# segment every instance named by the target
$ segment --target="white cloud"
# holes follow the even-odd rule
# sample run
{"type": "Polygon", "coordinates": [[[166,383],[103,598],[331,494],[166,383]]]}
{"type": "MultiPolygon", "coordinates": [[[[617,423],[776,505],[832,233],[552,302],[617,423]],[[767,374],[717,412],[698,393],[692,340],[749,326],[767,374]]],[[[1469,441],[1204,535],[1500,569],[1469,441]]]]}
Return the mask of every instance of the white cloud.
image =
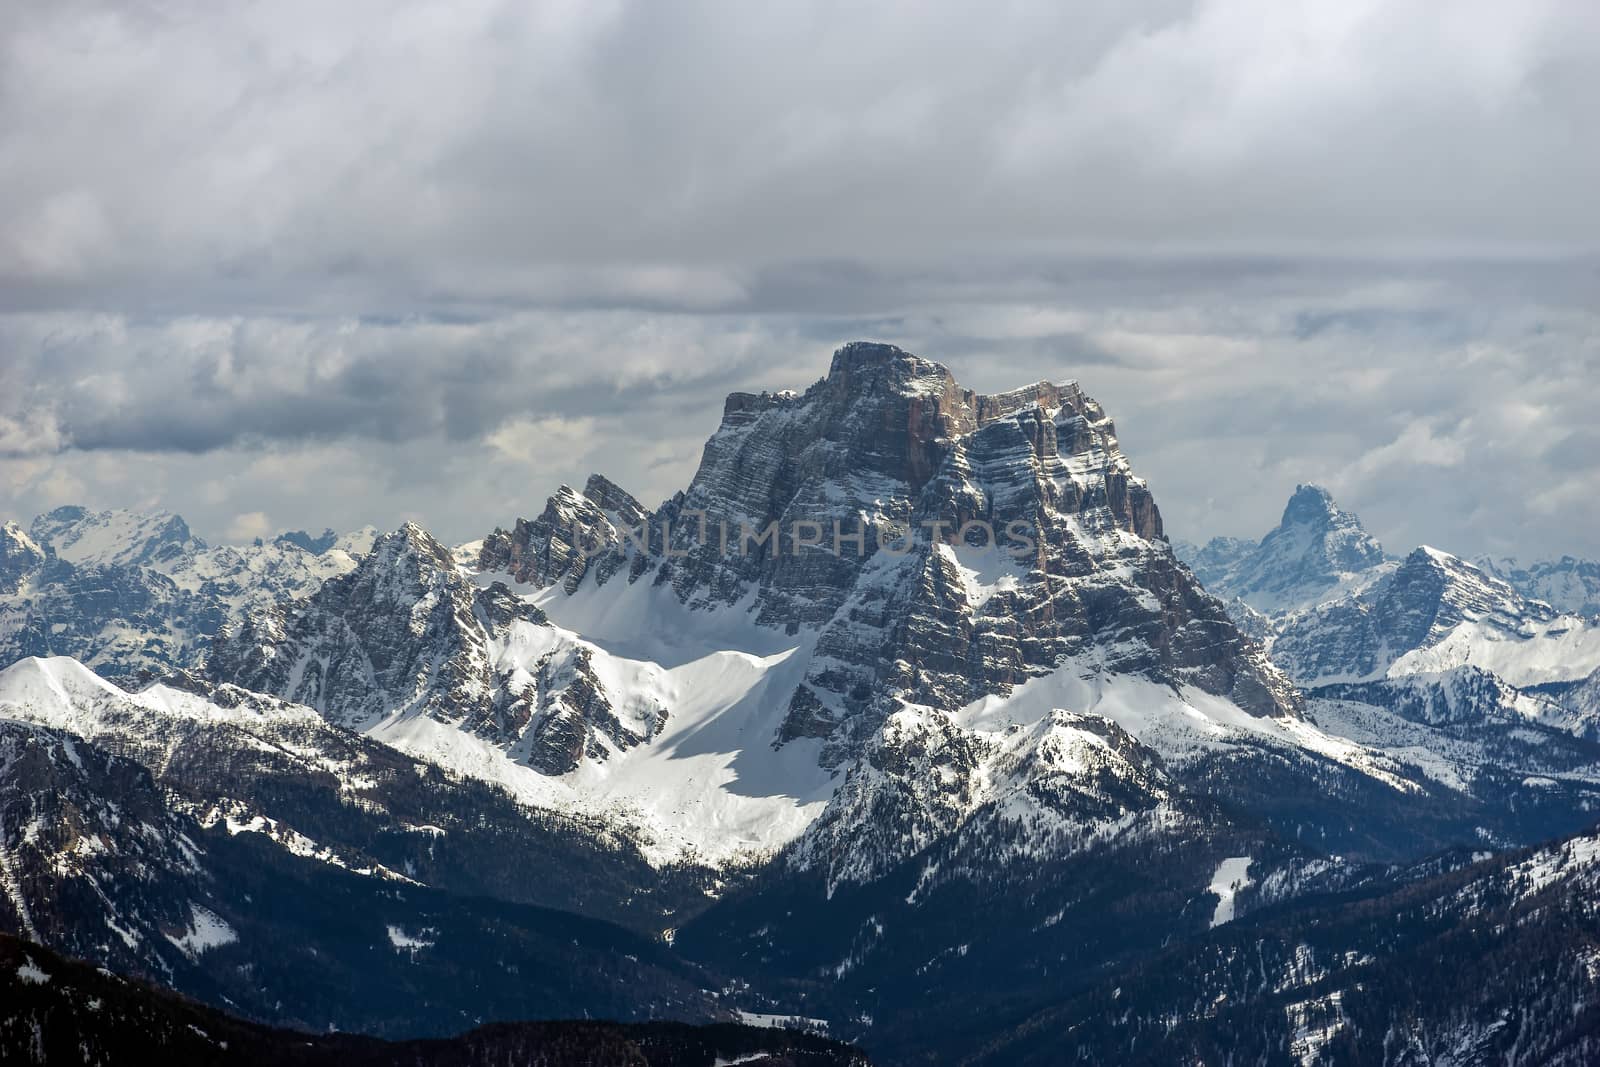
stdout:
{"type": "Polygon", "coordinates": [[[67,441],[58,424],[54,412],[47,410],[30,410],[11,415],[0,413],[0,456],[23,457],[54,453],[65,447],[67,441]]]}
{"type": "Polygon", "coordinates": [[[505,423],[485,436],[485,442],[500,457],[534,467],[556,467],[558,461],[567,459],[575,452],[585,454],[604,447],[605,441],[597,439],[596,421],[591,418],[572,419],[555,416],[539,419],[519,418],[505,423]]]}
{"type": "Polygon", "coordinates": [[[1449,468],[1461,466],[1468,458],[1467,438],[1472,432],[1471,419],[1456,427],[1441,431],[1436,419],[1419,418],[1408,423],[1395,439],[1365,453],[1338,480],[1338,487],[1358,489],[1368,480],[1391,474],[1398,468],[1408,471],[1418,468],[1449,468]]]}
{"type": "Polygon", "coordinates": [[[265,538],[273,533],[273,527],[270,519],[266,513],[259,511],[255,511],[235,515],[227,529],[227,536],[230,541],[244,543],[259,538],[265,538]]]}

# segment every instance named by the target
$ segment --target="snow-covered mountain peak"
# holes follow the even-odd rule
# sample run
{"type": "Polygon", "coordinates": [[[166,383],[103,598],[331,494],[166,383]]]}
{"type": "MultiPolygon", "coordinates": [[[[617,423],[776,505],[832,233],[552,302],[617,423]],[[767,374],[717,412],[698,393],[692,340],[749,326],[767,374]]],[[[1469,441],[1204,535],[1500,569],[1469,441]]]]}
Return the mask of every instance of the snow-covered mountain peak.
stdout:
{"type": "Polygon", "coordinates": [[[181,517],[166,510],[142,512],[119,508],[92,513],[82,506],[62,506],[34,520],[30,532],[35,541],[49,544],[59,557],[76,565],[132,565],[159,566],[206,549],[206,543],[194,535],[181,517]]]}
{"type": "Polygon", "coordinates": [[[120,689],[70,657],[29,657],[22,658],[0,670],[0,701],[12,703],[44,699],[65,703],[74,699],[93,698],[112,693],[121,693],[120,689]]]}
{"type": "Polygon", "coordinates": [[[593,562],[595,584],[603,584],[621,567],[628,554],[623,550],[630,534],[636,539],[649,535],[650,513],[631,495],[601,474],[592,474],[581,492],[563,483],[549,499],[538,519],[518,518],[510,531],[498,528],[480,542],[475,563],[482,572],[507,574],[518,582],[544,588],[560,581],[570,593],[588,576],[593,562]]]}
{"type": "Polygon", "coordinates": [[[646,510],[636,498],[605,476],[597,472],[591,474],[584,485],[583,496],[609,514],[617,516],[625,523],[644,517],[646,510]]]}
{"type": "Polygon", "coordinates": [[[0,525],[0,552],[9,553],[26,553],[42,558],[44,554],[43,550],[33,538],[14,520],[9,520],[0,525]]]}
{"type": "Polygon", "coordinates": [[[377,536],[368,556],[356,569],[363,573],[393,572],[398,566],[409,576],[416,580],[433,571],[454,571],[456,566],[452,552],[438,541],[417,522],[408,521],[396,530],[377,536]]]}
{"type": "Polygon", "coordinates": [[[1550,618],[1556,614],[1548,605],[1522,597],[1507,583],[1452,554],[1432,546],[1423,545],[1414,550],[1394,573],[1393,581],[1396,592],[1415,586],[1423,586],[1440,599],[1434,625],[1445,629],[1462,620],[1499,616],[1509,619],[1550,618]]]}
{"type": "Polygon", "coordinates": [[[956,391],[958,387],[951,372],[942,365],[910,354],[893,345],[871,342],[852,342],[835,351],[826,380],[829,390],[846,397],[868,397],[874,394],[891,393],[907,396],[939,396],[956,391]]]}
{"type": "Polygon", "coordinates": [[[1339,507],[1325,488],[1314,484],[1301,484],[1286,505],[1279,526],[1262,541],[1268,552],[1276,551],[1278,542],[1285,542],[1284,553],[1298,550],[1302,563],[1330,575],[1350,574],[1380,564],[1385,558],[1381,545],[1366,531],[1356,515],[1339,507]]]}
{"type": "Polygon", "coordinates": [[[1341,510],[1334,501],[1328,490],[1316,483],[1303,483],[1298,485],[1286,505],[1280,525],[1285,527],[1295,525],[1313,525],[1332,526],[1344,524],[1359,524],[1355,517],[1341,510]]]}
{"type": "MultiPolygon", "coordinates": [[[[1379,692],[1368,684],[1418,674],[1416,689],[1452,716],[1475,702],[1483,715],[1515,701],[1501,689],[1574,682],[1600,666],[1600,628],[1576,614],[1567,614],[1523,590],[1540,588],[1539,579],[1517,570],[1520,586],[1490,566],[1478,566],[1439,548],[1422,544],[1400,560],[1387,556],[1354,515],[1340,508],[1323,488],[1301,484],[1285,508],[1282,521],[1257,544],[1218,537],[1199,550],[1185,545],[1182,553],[1209,590],[1230,598],[1230,612],[1264,641],[1274,662],[1301,683],[1312,686],[1369,685],[1365,696],[1391,703],[1416,700],[1393,688],[1379,692]],[[1442,697],[1440,673],[1469,667],[1496,675],[1493,684],[1456,684],[1442,697]]],[[[1552,711],[1546,696],[1530,697],[1533,717],[1586,731],[1592,717],[1581,707],[1552,711]]],[[[1543,573],[1549,584],[1581,603],[1584,593],[1578,563],[1543,573]]]]}
{"type": "Polygon", "coordinates": [[[1200,549],[1187,552],[1187,560],[1205,586],[1217,595],[1239,600],[1255,611],[1272,614],[1305,609],[1347,593],[1370,581],[1387,561],[1381,545],[1362,526],[1357,516],[1339,507],[1325,488],[1310,483],[1299,485],[1287,503],[1279,524],[1255,544],[1235,538],[1215,538],[1200,549]]]}

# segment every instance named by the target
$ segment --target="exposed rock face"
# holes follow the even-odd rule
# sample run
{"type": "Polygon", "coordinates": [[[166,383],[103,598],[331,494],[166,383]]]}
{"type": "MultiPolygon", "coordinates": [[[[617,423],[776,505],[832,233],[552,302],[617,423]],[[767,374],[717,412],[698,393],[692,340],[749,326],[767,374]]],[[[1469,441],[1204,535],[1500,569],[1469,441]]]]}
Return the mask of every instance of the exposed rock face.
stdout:
{"type": "Polygon", "coordinates": [[[623,557],[610,549],[622,543],[629,530],[637,530],[641,547],[646,547],[648,512],[631,496],[598,473],[590,476],[582,494],[563,484],[537,520],[518,519],[511,531],[497,529],[484,540],[477,565],[485,571],[509,573],[516,581],[543,587],[560,580],[571,592],[588,572],[592,558],[596,565],[595,580],[602,584],[616,572],[623,557]]]}
{"type": "Polygon", "coordinates": [[[207,667],[209,677],[311,706],[338,724],[364,730],[385,719],[425,716],[487,739],[544,774],[564,774],[585,758],[604,759],[609,751],[626,748],[653,735],[667,711],[643,698],[609,696],[593,671],[591,649],[548,628],[542,613],[498,583],[480,591],[460,570],[449,552],[418,525],[410,524],[380,538],[355,572],[328,582],[308,600],[257,615],[219,641],[207,667]]]}
{"type": "Polygon", "coordinates": [[[1237,599],[1256,611],[1272,614],[1309,607],[1339,593],[1383,565],[1387,559],[1380,544],[1366,532],[1355,515],[1339,508],[1325,489],[1315,484],[1298,485],[1287,505],[1279,525],[1256,544],[1236,538],[1217,538],[1185,555],[1188,563],[1207,589],[1220,596],[1237,599]]]}
{"type": "Polygon", "coordinates": [[[1600,668],[1563,694],[1560,701],[1571,721],[1573,730],[1585,737],[1600,740],[1600,668]]]}
{"type": "Polygon", "coordinates": [[[1446,553],[1425,546],[1416,550],[1397,568],[1362,591],[1280,620],[1271,648],[1273,658],[1294,677],[1308,682],[1357,680],[1383,674],[1408,653],[1442,644],[1462,623],[1481,623],[1513,635],[1530,624],[1553,624],[1557,615],[1548,605],[1523,599],[1509,585],[1446,553]]]}
{"type": "Polygon", "coordinates": [[[29,576],[37,572],[46,562],[48,558],[45,551],[14,522],[6,522],[0,529],[0,594],[14,594],[20,589],[29,576]]]}
{"type": "Polygon", "coordinates": [[[339,541],[338,535],[330,528],[325,528],[321,534],[313,538],[308,532],[301,530],[285,532],[274,539],[274,544],[297,547],[314,555],[320,555],[335,547],[339,541]]]}
{"type": "Polygon", "coordinates": [[[1110,418],[1076,383],[1036,385],[991,397],[962,388],[947,369],[887,345],[855,343],[836,352],[829,375],[802,394],[732,394],[690,487],[652,515],[650,552],[620,538],[616,517],[643,521],[630,497],[607,509],[595,491],[557,493],[539,519],[486,542],[483,564],[541,585],[560,583],[570,593],[593,571],[597,584],[624,570],[633,580],[649,569],[690,605],[729,605],[754,593],[757,624],[816,634],[813,667],[794,694],[780,740],[822,737],[830,766],[852,757],[893,710],[905,702],[950,710],[1055,668],[1069,657],[1091,658],[1109,672],[1138,673],[1228,696],[1256,715],[1294,713],[1299,698],[1172,555],[1153,498],[1120,452],[1110,418]],[[579,540],[619,547],[590,561],[574,551],[579,540]]]}
{"type": "Polygon", "coordinates": [[[181,935],[192,925],[191,900],[203,905],[209,880],[201,865],[201,849],[187,833],[193,826],[167,812],[145,768],[106,754],[67,733],[0,719],[0,925],[32,940],[125,970],[160,973],[182,965],[181,935]]]}

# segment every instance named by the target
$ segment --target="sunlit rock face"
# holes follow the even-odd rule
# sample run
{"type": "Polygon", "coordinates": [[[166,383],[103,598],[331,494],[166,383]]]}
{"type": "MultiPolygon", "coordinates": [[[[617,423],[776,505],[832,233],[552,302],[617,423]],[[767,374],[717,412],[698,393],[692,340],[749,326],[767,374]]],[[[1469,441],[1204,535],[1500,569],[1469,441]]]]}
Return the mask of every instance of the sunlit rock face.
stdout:
{"type": "Polygon", "coordinates": [[[906,703],[952,710],[1081,658],[1090,670],[1141,675],[1224,695],[1257,716],[1296,712],[1298,696],[1171,554],[1155,502],[1120,450],[1111,418],[1074,383],[1040,383],[992,396],[963,388],[946,368],[888,345],[856,342],[837,351],[827,376],[802,393],[732,394],[689,488],[646,517],[633,499],[597,477],[580,493],[563,487],[538,518],[487,539],[480,563],[524,581],[568,591],[620,579],[667,584],[686,605],[713,608],[748,602],[754,622],[812,640],[812,666],[794,692],[778,742],[820,737],[830,766],[855,756],[888,715],[906,703]],[[647,526],[645,544],[626,527],[647,526]]]}
{"type": "Polygon", "coordinates": [[[381,537],[356,571],[326,583],[313,597],[258,614],[220,641],[207,666],[211,679],[274,695],[317,709],[331,721],[355,729],[369,729],[386,720],[422,717],[458,728],[507,751],[514,759],[550,776],[568,773],[586,759],[601,761],[654,735],[667,711],[646,694],[610,694],[593,669],[594,650],[546,625],[543,613],[499,584],[476,588],[445,547],[414,523],[381,537]]]}

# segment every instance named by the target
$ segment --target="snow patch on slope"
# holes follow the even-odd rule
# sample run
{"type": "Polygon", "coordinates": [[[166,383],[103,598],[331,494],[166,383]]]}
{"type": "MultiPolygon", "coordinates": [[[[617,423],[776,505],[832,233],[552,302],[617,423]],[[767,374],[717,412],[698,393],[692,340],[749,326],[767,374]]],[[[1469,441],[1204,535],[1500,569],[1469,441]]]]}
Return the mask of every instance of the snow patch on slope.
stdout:
{"type": "Polygon", "coordinates": [[[832,776],[818,765],[819,741],[796,741],[774,750],[772,745],[791,693],[806,665],[808,648],[798,644],[765,657],[735,650],[714,651],[672,666],[614,655],[562,628],[518,623],[509,641],[496,643],[497,667],[521,673],[557,645],[588,647],[594,671],[608,691],[625,699],[624,709],[666,708],[666,721],[654,739],[598,761],[585,761],[567,775],[551,778],[517,762],[514,753],[427,716],[401,714],[385,718],[364,731],[373,738],[454,772],[497,783],[524,802],[539,807],[601,815],[642,832],[645,854],[657,863],[692,858],[721,865],[768,854],[798,836],[820,813],[833,789],[832,776]]]}
{"type": "Polygon", "coordinates": [[[1235,914],[1235,900],[1238,892],[1254,883],[1247,874],[1252,862],[1252,857],[1231,857],[1221,861],[1212,878],[1208,891],[1219,897],[1210,925],[1211,929],[1232,921],[1235,914]]]}
{"type": "Polygon", "coordinates": [[[1008,696],[990,695],[970,704],[956,716],[962,726],[991,734],[1016,726],[1029,726],[1059,709],[1108,718],[1178,767],[1205,754],[1242,743],[1265,741],[1283,747],[1309,752],[1363,773],[1403,793],[1417,790],[1392,761],[1368,748],[1329,733],[1302,719],[1252,716],[1227,699],[1190,686],[1177,688],[1138,676],[1108,674],[1096,663],[1070,662],[1048,675],[1026,681],[1008,696]]]}
{"type": "Polygon", "coordinates": [[[1386,673],[1388,677],[1442,671],[1468,664],[1489,670],[1516,687],[1583,678],[1600,667],[1600,630],[1576,616],[1559,616],[1553,619],[1524,620],[1512,628],[1493,618],[1463,621],[1435,644],[1407,652],[1392,662],[1386,673]]]}
{"type": "Polygon", "coordinates": [[[168,940],[192,960],[209,950],[237,942],[239,936],[226,921],[205,907],[191,903],[191,926],[182,936],[166,935],[168,940]]]}

